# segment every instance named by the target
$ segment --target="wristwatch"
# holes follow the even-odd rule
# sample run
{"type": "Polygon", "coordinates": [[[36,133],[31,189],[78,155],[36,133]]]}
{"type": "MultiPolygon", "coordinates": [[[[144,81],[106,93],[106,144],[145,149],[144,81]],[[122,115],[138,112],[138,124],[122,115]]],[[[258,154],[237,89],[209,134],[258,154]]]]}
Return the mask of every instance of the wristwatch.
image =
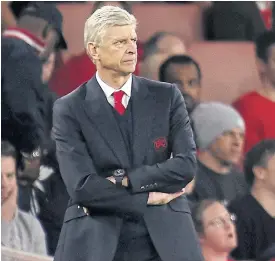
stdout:
{"type": "Polygon", "coordinates": [[[122,185],[122,181],[126,174],[126,171],[123,169],[118,169],[114,171],[113,172],[113,177],[115,178],[116,184],[117,186],[121,187],[122,185]]]}

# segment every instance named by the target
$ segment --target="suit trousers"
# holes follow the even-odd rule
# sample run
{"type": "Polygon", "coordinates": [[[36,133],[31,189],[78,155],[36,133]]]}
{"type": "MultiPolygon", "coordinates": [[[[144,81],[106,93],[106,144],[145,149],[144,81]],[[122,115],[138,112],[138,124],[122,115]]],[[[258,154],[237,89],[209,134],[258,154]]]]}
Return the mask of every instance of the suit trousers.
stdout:
{"type": "Polygon", "coordinates": [[[112,261],[161,261],[153,244],[150,237],[144,222],[141,218],[140,220],[136,221],[124,221],[124,222],[119,239],[119,241],[116,252],[115,257],[112,261]]]}
{"type": "Polygon", "coordinates": [[[132,239],[128,242],[120,241],[118,245],[117,251],[113,260],[114,261],[161,261],[161,260],[154,247],[152,243],[150,238],[143,237],[139,237],[139,238],[132,239]]]}

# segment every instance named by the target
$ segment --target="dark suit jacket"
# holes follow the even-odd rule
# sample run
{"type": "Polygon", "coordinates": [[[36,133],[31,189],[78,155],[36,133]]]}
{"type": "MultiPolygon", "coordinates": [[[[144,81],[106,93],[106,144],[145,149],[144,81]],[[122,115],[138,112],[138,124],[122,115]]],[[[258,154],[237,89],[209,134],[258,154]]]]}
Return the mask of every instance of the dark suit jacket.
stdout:
{"type": "Polygon", "coordinates": [[[190,210],[185,195],[165,205],[159,206],[147,206],[148,195],[150,191],[175,192],[186,186],[193,179],[196,166],[195,145],[184,101],[180,92],[175,85],[153,81],[133,76],[132,92],[133,138],[133,163],[131,164],[122,136],[109,104],[95,77],[82,85],[72,93],[57,100],[54,107],[53,124],[53,131],[57,147],[57,155],[62,176],[71,199],[66,213],[55,256],[55,261],[111,261],[114,257],[122,223],[122,217],[126,215],[135,216],[143,216],[151,238],[160,256],[163,261],[202,261],[199,245],[190,214],[190,210]],[[110,171],[120,168],[128,169],[128,176],[131,184],[131,188],[119,188],[105,178],[111,175],[110,171]],[[89,216],[83,211],[82,206],[89,209],[89,216]],[[156,141],[163,139],[162,146],[157,146],[156,141]],[[172,151],[174,159],[169,159],[172,151]]]}
{"type": "MultiPolygon", "coordinates": [[[[229,1],[227,2],[214,2],[212,7],[206,12],[207,26],[207,38],[211,40],[244,41],[254,41],[257,36],[267,30],[266,28],[260,12],[255,1],[229,1]]],[[[272,24],[274,25],[274,21],[275,17],[273,14],[273,20],[272,24]]],[[[273,12],[274,14],[275,9],[275,5],[273,5],[273,12]]]]}

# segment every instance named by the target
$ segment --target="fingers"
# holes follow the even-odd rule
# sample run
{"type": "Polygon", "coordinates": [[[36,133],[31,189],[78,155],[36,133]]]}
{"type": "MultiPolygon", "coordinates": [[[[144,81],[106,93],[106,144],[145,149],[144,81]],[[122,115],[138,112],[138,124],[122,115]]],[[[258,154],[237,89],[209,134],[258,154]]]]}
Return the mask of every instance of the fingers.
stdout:
{"type": "Polygon", "coordinates": [[[168,203],[174,199],[184,194],[185,193],[185,189],[182,189],[181,191],[174,193],[169,194],[169,193],[154,192],[150,192],[148,202],[149,205],[163,205],[168,203]]]}

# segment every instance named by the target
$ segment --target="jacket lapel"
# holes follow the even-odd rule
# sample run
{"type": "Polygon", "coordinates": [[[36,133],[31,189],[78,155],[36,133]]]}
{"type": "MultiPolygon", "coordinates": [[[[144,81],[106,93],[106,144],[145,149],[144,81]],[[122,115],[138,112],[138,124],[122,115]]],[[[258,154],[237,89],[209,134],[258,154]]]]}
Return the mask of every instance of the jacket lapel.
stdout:
{"type": "Polygon", "coordinates": [[[97,129],[99,133],[103,138],[113,153],[117,158],[120,164],[121,168],[130,168],[130,160],[124,140],[118,124],[113,114],[111,106],[108,102],[106,97],[103,91],[99,85],[97,81],[95,75],[86,85],[87,91],[84,105],[84,109],[89,118],[97,129]]]}
{"type": "Polygon", "coordinates": [[[156,102],[153,96],[149,91],[147,85],[143,85],[141,79],[136,77],[133,75],[132,93],[131,96],[132,101],[133,129],[133,167],[137,167],[141,165],[146,155],[146,151],[150,142],[152,138],[151,135],[153,123],[155,118],[156,110],[154,110],[156,102]]]}

